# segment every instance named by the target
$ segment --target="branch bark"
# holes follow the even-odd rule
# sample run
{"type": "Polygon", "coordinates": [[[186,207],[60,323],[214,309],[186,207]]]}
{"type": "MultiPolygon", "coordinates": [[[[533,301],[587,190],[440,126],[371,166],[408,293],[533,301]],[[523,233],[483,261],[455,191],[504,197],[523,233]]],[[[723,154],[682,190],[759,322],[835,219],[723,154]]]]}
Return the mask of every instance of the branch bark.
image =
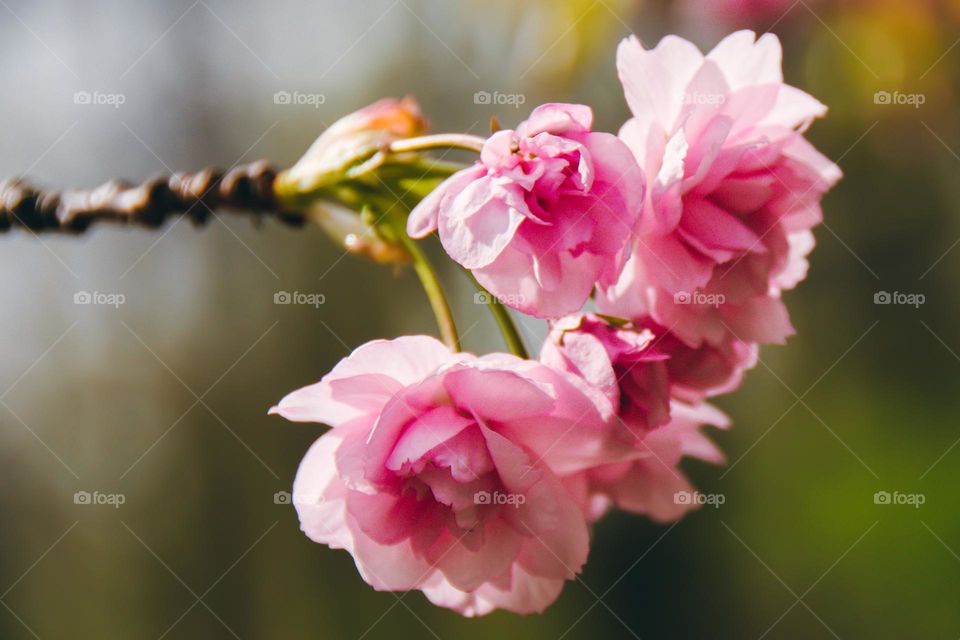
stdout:
{"type": "Polygon", "coordinates": [[[163,225],[170,215],[186,215],[197,225],[203,225],[215,211],[221,208],[258,216],[271,216],[288,225],[301,226],[305,219],[301,212],[283,210],[274,195],[273,184],[278,171],[266,160],[238,166],[226,172],[214,168],[153,178],[138,185],[116,180],[88,190],[47,191],[17,179],[0,182],[0,233],[20,226],[35,232],[56,232],[81,233],[98,221],[155,228],[163,225]]]}

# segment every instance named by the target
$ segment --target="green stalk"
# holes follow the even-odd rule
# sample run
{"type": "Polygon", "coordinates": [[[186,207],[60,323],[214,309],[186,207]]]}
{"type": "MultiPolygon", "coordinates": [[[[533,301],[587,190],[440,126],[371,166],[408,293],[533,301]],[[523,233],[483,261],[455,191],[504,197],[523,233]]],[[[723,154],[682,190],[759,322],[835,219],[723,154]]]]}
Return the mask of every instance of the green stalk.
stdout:
{"type": "Polygon", "coordinates": [[[529,357],[520,334],[507,308],[492,294],[481,285],[470,271],[464,270],[479,292],[485,295],[490,310],[504,339],[506,345],[511,353],[523,359],[528,359],[529,357]]]}
{"type": "Polygon", "coordinates": [[[477,136],[466,134],[434,134],[411,138],[400,139],[390,144],[389,148],[392,153],[400,153],[439,148],[454,148],[472,151],[479,153],[482,149],[486,139],[477,136]]]}
{"type": "Polygon", "coordinates": [[[433,310],[443,341],[452,351],[459,352],[461,347],[459,338],[452,313],[441,283],[432,264],[414,240],[409,237],[405,228],[405,220],[398,220],[399,216],[388,216],[388,223],[402,245],[410,255],[414,269],[421,283],[433,310]]]}

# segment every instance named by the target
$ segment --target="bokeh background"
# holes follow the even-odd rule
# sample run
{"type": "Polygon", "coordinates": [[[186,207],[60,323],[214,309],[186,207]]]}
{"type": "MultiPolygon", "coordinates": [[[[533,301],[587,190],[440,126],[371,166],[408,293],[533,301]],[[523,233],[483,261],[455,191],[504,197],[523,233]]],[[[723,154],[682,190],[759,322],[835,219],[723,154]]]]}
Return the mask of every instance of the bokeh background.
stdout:
{"type": "MultiPolygon", "coordinates": [[[[787,298],[798,333],[785,348],[767,348],[739,393],[718,402],[734,419],[735,429],[717,436],[730,458],[727,467],[688,466],[703,492],[724,494],[721,508],[706,508],[669,527],[618,514],[598,524],[589,565],[544,615],[524,618],[501,612],[473,621],[431,606],[420,594],[375,593],[359,578],[347,554],[310,543],[299,531],[293,509],[273,498],[290,487],[299,459],[321,428],[267,417],[265,410],[288,391],[317,379],[354,346],[373,338],[434,330],[415,278],[347,256],[317,229],[294,230],[222,215],[201,231],[182,221],[155,232],[101,227],[81,238],[34,237],[21,231],[0,238],[0,638],[632,638],[955,638],[960,636],[960,428],[960,288],[960,108],[960,3],[925,0],[676,0],[362,0],[174,0],[140,3],[111,0],[0,0],[0,175],[25,175],[50,186],[92,186],[114,176],[138,180],[161,172],[267,158],[288,166],[334,118],[383,96],[416,95],[438,130],[484,132],[491,114],[510,126],[542,100],[582,101],[594,106],[601,128],[615,131],[627,114],[613,63],[617,41],[633,30],[649,45],[674,32],[708,47],[737,27],[776,32],[785,43],[785,76],[832,107],[809,135],[847,176],[828,197],[808,280],[787,298]],[[323,293],[322,307],[274,305],[276,291],[323,293]],[[77,291],[124,294],[120,307],[74,305],[77,291]],[[882,291],[924,295],[923,305],[877,305],[874,296],[882,291]],[[874,504],[877,491],[923,496],[921,507],[874,504]],[[77,491],[123,495],[122,506],[75,504],[77,491]],[[476,104],[477,91],[522,95],[525,106],[476,104]],[[276,105],[278,91],[323,96],[322,104],[276,105]],[[75,104],[75,93],[123,96],[122,104],[75,104]]],[[[460,275],[445,273],[470,350],[500,349],[495,329],[460,275]]],[[[535,344],[544,327],[527,323],[528,340],[535,344]]]]}

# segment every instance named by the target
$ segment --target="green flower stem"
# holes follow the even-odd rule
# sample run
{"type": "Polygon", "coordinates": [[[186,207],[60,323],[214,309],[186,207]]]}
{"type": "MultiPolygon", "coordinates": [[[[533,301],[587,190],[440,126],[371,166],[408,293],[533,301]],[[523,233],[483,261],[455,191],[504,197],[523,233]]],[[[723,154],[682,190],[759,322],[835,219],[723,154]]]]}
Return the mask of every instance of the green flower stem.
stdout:
{"type": "Polygon", "coordinates": [[[480,152],[486,140],[480,137],[466,134],[436,134],[398,140],[390,144],[390,152],[399,153],[437,148],[457,148],[471,151],[480,152]]]}
{"type": "Polygon", "coordinates": [[[434,314],[444,343],[452,350],[458,353],[461,349],[460,342],[454,319],[448,301],[434,267],[415,241],[408,236],[405,227],[405,220],[400,216],[388,216],[387,222],[399,241],[410,255],[414,269],[430,302],[434,314]]]}
{"type": "Polygon", "coordinates": [[[479,292],[485,295],[488,306],[500,330],[509,351],[520,358],[528,360],[529,356],[517,327],[509,313],[508,309],[492,294],[481,285],[470,271],[464,270],[479,292]]]}

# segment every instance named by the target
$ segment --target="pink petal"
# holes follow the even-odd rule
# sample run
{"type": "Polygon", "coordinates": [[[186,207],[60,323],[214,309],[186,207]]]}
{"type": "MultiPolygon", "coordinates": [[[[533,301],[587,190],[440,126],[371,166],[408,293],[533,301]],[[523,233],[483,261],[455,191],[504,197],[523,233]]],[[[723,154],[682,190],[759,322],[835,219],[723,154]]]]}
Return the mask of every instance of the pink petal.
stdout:
{"type": "Polygon", "coordinates": [[[682,219],[679,231],[681,237],[699,251],[717,262],[726,262],[738,253],[743,251],[764,252],[765,248],[756,234],[734,216],[704,199],[690,199],[686,204],[687,209],[682,219]]]}
{"type": "Polygon", "coordinates": [[[560,264],[554,271],[537,273],[537,269],[547,263],[534,264],[534,257],[508,246],[494,262],[474,272],[478,281],[506,305],[532,316],[540,318],[553,318],[580,310],[589,297],[603,266],[603,260],[587,253],[575,258],[566,251],[555,258],[560,264]],[[538,274],[544,282],[555,285],[551,290],[545,289],[537,278],[538,274]]]}
{"type": "Polygon", "coordinates": [[[462,416],[451,407],[441,406],[432,409],[420,415],[408,427],[385,462],[386,467],[394,471],[400,471],[404,465],[418,461],[433,449],[454,438],[463,430],[474,423],[473,419],[462,416]]]}
{"type": "Polygon", "coordinates": [[[718,116],[711,119],[701,131],[695,133],[685,130],[684,134],[688,140],[692,140],[691,147],[685,158],[684,178],[682,189],[684,193],[691,191],[707,176],[720,153],[732,127],[733,122],[730,118],[723,116],[718,116]]]}
{"type": "Polygon", "coordinates": [[[788,290],[793,288],[806,277],[809,266],[806,256],[812,251],[815,245],[815,239],[813,233],[809,231],[802,231],[788,235],[789,250],[786,266],[782,272],[778,274],[774,283],[776,287],[782,290],[788,290]]]}
{"type": "Polygon", "coordinates": [[[524,126],[518,131],[522,136],[532,137],[544,132],[558,135],[589,132],[593,123],[593,112],[589,106],[577,104],[559,103],[547,103],[534,109],[524,126]]]}
{"type": "Polygon", "coordinates": [[[519,566],[513,565],[503,578],[494,583],[484,585],[475,591],[468,593],[458,590],[438,574],[423,589],[426,596],[435,604],[453,609],[468,617],[485,615],[496,609],[502,609],[520,614],[540,613],[556,600],[563,588],[564,580],[538,577],[531,575],[519,566]]]}
{"type": "Polygon", "coordinates": [[[762,125],[777,125],[801,131],[805,131],[810,125],[814,119],[826,116],[827,107],[808,94],[798,89],[788,85],[781,85],[775,106],[763,121],[762,125]]]}
{"type": "Polygon", "coordinates": [[[649,51],[632,35],[620,43],[617,54],[617,65],[619,77],[624,87],[628,104],[635,115],[650,114],[668,131],[672,131],[682,106],[685,89],[703,62],[703,56],[694,44],[675,36],[667,36],[653,49],[649,51]]]}
{"type": "Polygon", "coordinates": [[[408,217],[407,226],[407,233],[413,238],[422,238],[437,230],[439,212],[443,208],[445,200],[454,197],[469,184],[486,173],[482,166],[476,165],[454,174],[431,192],[415,207],[408,217]]]}
{"type": "Polygon", "coordinates": [[[428,500],[420,500],[412,490],[399,495],[383,492],[371,494],[353,491],[347,495],[347,506],[349,514],[362,532],[373,541],[380,545],[394,545],[409,539],[427,511],[436,506],[428,500]]]}
{"type": "Polygon", "coordinates": [[[350,548],[352,538],[347,525],[344,498],[346,494],[346,489],[336,476],[335,453],[343,438],[338,431],[330,431],[317,440],[309,449],[300,464],[293,487],[293,503],[297,512],[301,528],[307,536],[316,542],[330,545],[335,548],[350,548]]]}
{"type": "Polygon", "coordinates": [[[444,540],[438,541],[439,548],[430,553],[438,558],[435,565],[453,588],[466,592],[475,590],[506,572],[515,561],[523,543],[523,532],[519,532],[499,519],[491,519],[483,527],[483,544],[474,550],[469,549],[459,540],[447,531],[444,536],[444,540]]]}
{"type": "Polygon", "coordinates": [[[584,144],[594,158],[595,176],[594,192],[599,196],[599,202],[591,206],[590,210],[599,222],[599,232],[604,235],[604,241],[597,251],[608,255],[618,253],[626,243],[630,232],[635,228],[643,206],[646,188],[644,173],[628,147],[617,137],[609,134],[597,133],[588,136],[584,144]]]}
{"type": "Polygon", "coordinates": [[[468,185],[450,201],[448,214],[440,218],[439,227],[440,237],[444,247],[451,257],[467,269],[475,269],[487,266],[496,259],[512,240],[521,223],[526,219],[528,211],[520,187],[510,184],[502,184],[493,178],[483,176],[468,185]]]}
{"type": "Polygon", "coordinates": [[[520,565],[534,575],[555,578],[573,578],[586,561],[589,550],[589,536],[582,513],[569,496],[557,477],[537,461],[531,463],[537,473],[530,473],[531,461],[523,451],[509,440],[485,427],[483,433],[500,474],[501,481],[508,492],[524,496],[525,501],[516,508],[504,508],[503,517],[508,518],[519,533],[526,538],[519,559],[520,565]]]}
{"type": "Polygon", "coordinates": [[[783,82],[781,67],[782,63],[782,49],[778,38],[772,33],[764,34],[760,39],[755,41],[756,36],[752,31],[742,30],[727,36],[707,55],[707,59],[716,62],[722,70],[731,88],[737,90],[744,86],[762,84],[779,84],[783,82]]]}
{"type": "Polygon", "coordinates": [[[772,297],[758,297],[742,305],[722,307],[721,311],[728,326],[739,339],[749,342],[758,342],[764,344],[785,344],[788,337],[792,336],[795,331],[790,321],[788,311],[781,299],[772,297]]]}
{"type": "MultiPolygon", "coordinates": [[[[294,391],[285,396],[278,404],[269,410],[269,415],[279,415],[293,422],[313,422],[326,424],[332,427],[340,427],[370,415],[371,396],[368,392],[354,404],[349,396],[342,401],[334,399],[330,385],[326,382],[322,381],[294,391]]],[[[381,399],[385,403],[389,396],[385,387],[381,399]]]]}
{"type": "Polygon", "coordinates": [[[770,200],[775,192],[776,178],[768,173],[749,176],[735,176],[727,177],[711,195],[711,199],[722,207],[741,213],[749,213],[759,209],[770,200]]]}
{"type": "Polygon", "coordinates": [[[752,134],[758,123],[766,120],[776,107],[777,102],[785,85],[777,84],[761,84],[744,87],[730,94],[723,106],[722,113],[734,122],[729,135],[731,140],[745,139],[752,134]]]}
{"type": "Polygon", "coordinates": [[[378,590],[404,590],[415,588],[430,572],[430,566],[415,555],[407,542],[392,546],[375,543],[360,530],[355,521],[347,512],[345,502],[348,492],[335,475],[336,465],[333,458],[342,439],[337,432],[330,432],[319,439],[311,448],[301,463],[293,489],[293,499],[303,531],[314,541],[336,548],[343,548],[352,554],[364,579],[378,590]]]}
{"type": "Polygon", "coordinates": [[[613,407],[618,407],[620,394],[616,376],[609,356],[605,347],[595,336],[580,332],[570,332],[556,337],[562,341],[562,350],[554,341],[549,339],[544,343],[541,355],[541,361],[556,368],[569,371],[580,376],[601,391],[613,407]]]}
{"type": "Polygon", "coordinates": [[[539,416],[549,412],[554,404],[549,388],[536,385],[529,380],[513,372],[498,370],[485,370],[475,367],[464,367],[450,372],[445,376],[444,385],[456,407],[462,411],[468,411],[486,420],[505,422],[533,416],[539,416]]]}
{"type": "Polygon", "coordinates": [[[645,282],[656,285],[671,293],[682,292],[690,292],[703,287],[709,282],[715,265],[713,260],[694,250],[676,234],[665,236],[648,236],[638,238],[636,251],[639,259],[637,267],[642,273],[645,282]]]}
{"type": "Polygon", "coordinates": [[[644,515],[657,522],[666,523],[678,520],[688,511],[698,506],[685,501],[678,501],[675,496],[679,492],[692,493],[694,489],[680,469],[667,466],[653,457],[636,465],[618,485],[614,499],[617,507],[629,512],[644,515]]]}
{"type": "Polygon", "coordinates": [[[270,410],[270,414],[278,414],[292,421],[320,422],[335,427],[342,426],[354,420],[376,413],[397,390],[401,384],[409,384],[421,379],[443,364],[463,359],[461,355],[452,353],[439,340],[426,336],[407,336],[392,340],[375,340],[360,347],[342,361],[318,383],[300,389],[289,394],[270,410]]]}
{"type": "Polygon", "coordinates": [[[323,380],[334,380],[369,374],[378,374],[387,376],[405,385],[413,384],[425,378],[441,366],[462,360],[465,356],[461,354],[454,354],[441,341],[428,336],[402,336],[392,340],[375,340],[364,344],[339,363],[323,380]]]}
{"type": "Polygon", "coordinates": [[[428,576],[433,573],[433,568],[415,552],[409,540],[393,545],[383,545],[374,541],[357,528],[353,528],[354,547],[351,553],[358,569],[365,581],[379,591],[405,591],[418,588],[428,576]]]}

